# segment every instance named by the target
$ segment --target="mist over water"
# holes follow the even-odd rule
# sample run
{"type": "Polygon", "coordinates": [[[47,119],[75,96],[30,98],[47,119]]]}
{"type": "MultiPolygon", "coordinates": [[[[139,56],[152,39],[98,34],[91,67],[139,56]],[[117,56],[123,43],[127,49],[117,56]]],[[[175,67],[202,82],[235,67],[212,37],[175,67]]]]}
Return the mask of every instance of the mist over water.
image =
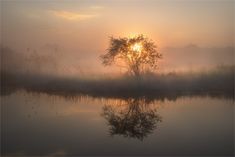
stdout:
{"type": "MultiPolygon", "coordinates": [[[[177,1],[173,0],[157,1],[101,1],[27,0],[11,1],[1,1],[1,22],[0,26],[1,34],[0,49],[1,63],[0,67],[1,135],[1,156],[8,156],[234,156],[234,114],[235,58],[234,4],[232,0],[217,1],[203,0],[177,1]],[[146,36],[156,45],[156,49],[163,57],[157,64],[155,71],[146,71],[139,76],[129,75],[128,70],[118,64],[104,67],[100,56],[106,53],[109,46],[109,37],[129,39],[139,34],[146,36]]],[[[138,43],[139,47],[144,46],[138,43]]]]}
{"type": "MultiPolygon", "coordinates": [[[[218,51],[208,53],[206,61],[203,50],[190,61],[185,52],[175,55],[183,60],[176,62],[171,66],[179,65],[179,70],[159,71],[155,73],[147,73],[137,79],[119,71],[117,75],[111,76],[112,72],[102,77],[102,72],[84,74],[76,68],[79,64],[74,65],[68,58],[60,56],[56,49],[51,52],[40,53],[29,49],[23,53],[17,52],[7,47],[1,47],[1,87],[2,133],[1,143],[2,155],[19,155],[23,156],[36,155],[52,156],[59,155],[65,156],[74,155],[183,155],[191,156],[200,155],[233,155],[233,133],[234,83],[234,67],[231,60],[233,48],[222,49],[228,53],[218,51]],[[195,65],[196,70],[189,66],[182,69],[184,59],[195,65]],[[208,69],[200,70],[200,65],[206,66],[208,69]],[[210,59],[210,55],[220,59],[210,59]],[[67,69],[62,68],[67,61],[67,69]],[[71,74],[70,67],[75,69],[71,74]]],[[[170,60],[176,57],[169,51],[165,56],[170,60]]],[[[161,64],[170,69],[171,65],[165,62],[161,64]]]]}

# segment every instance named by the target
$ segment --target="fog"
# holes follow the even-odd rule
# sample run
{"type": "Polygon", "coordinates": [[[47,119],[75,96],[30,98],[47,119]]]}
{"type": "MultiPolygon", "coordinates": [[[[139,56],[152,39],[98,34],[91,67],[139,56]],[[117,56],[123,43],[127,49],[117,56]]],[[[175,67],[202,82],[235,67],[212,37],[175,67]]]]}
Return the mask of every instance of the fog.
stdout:
{"type": "MultiPolygon", "coordinates": [[[[101,61],[99,57],[99,54],[95,55],[85,55],[82,53],[77,53],[65,49],[61,46],[56,44],[46,44],[37,49],[29,48],[25,48],[25,50],[17,51],[10,47],[5,46],[1,45],[1,71],[7,71],[19,73],[27,73],[40,74],[61,76],[74,77],[100,77],[105,75],[109,77],[115,75],[121,75],[125,74],[127,69],[121,68],[114,65],[110,67],[104,67],[101,65],[101,61]]],[[[195,72],[204,71],[217,68],[219,66],[229,66],[234,65],[234,47],[209,47],[205,48],[194,45],[189,45],[184,47],[166,47],[159,50],[160,53],[162,53],[163,57],[159,62],[155,73],[162,74],[162,73],[179,72],[195,72]]]]}
{"type": "Polygon", "coordinates": [[[24,156],[31,155],[61,156],[68,155],[101,155],[181,155],[185,156],[206,155],[216,156],[221,155],[232,155],[234,146],[233,135],[233,130],[235,71],[235,60],[234,0],[127,0],[4,0],[0,0],[0,91],[3,125],[1,125],[2,134],[1,145],[2,155],[9,156],[20,155],[24,156]],[[102,64],[102,55],[112,51],[113,55],[106,55],[111,58],[122,49],[124,56],[111,66],[102,64]],[[120,44],[109,43],[112,38],[131,39],[120,44]],[[136,40],[130,43],[132,37],[142,35],[151,40],[136,40]],[[157,55],[160,59],[156,63],[157,68],[153,71],[147,68],[155,67],[155,59],[157,55]],[[129,64],[129,70],[117,65],[129,64]],[[138,71],[131,75],[131,69],[138,71]]]}
{"type": "MultiPolygon", "coordinates": [[[[125,72],[106,72],[106,76],[101,71],[97,70],[96,73],[92,73],[90,69],[82,68],[78,61],[63,55],[56,49],[48,52],[44,51],[40,53],[40,51],[27,49],[23,54],[6,47],[2,47],[1,50],[1,94],[6,95],[19,90],[25,90],[31,92],[45,93],[55,95],[60,95],[68,97],[76,95],[87,95],[97,97],[115,97],[115,98],[147,96],[158,97],[162,95],[167,96],[176,94],[178,95],[204,93],[233,97],[234,79],[234,74],[233,55],[232,48],[210,49],[202,49],[191,47],[183,48],[190,51],[184,52],[179,52],[180,49],[176,49],[179,51],[172,52],[173,48],[169,49],[167,56],[171,59],[176,59],[176,61],[163,66],[168,67],[172,66],[173,71],[163,72],[147,73],[138,78],[129,75],[125,72]],[[193,66],[197,67],[201,66],[206,68],[199,70],[192,70],[193,66]],[[184,67],[184,71],[181,70],[177,71],[177,67],[184,67]],[[86,71],[91,72],[85,74],[81,71],[86,71]],[[70,69],[74,69],[72,74],[70,69]],[[190,61],[191,66],[187,65],[190,61]],[[209,53],[202,53],[206,51],[209,53]],[[185,54],[191,55],[190,57],[185,54]]],[[[96,61],[100,61],[97,57],[96,61]]],[[[163,60],[167,62],[167,58],[163,60]]]]}
{"type": "Polygon", "coordinates": [[[217,66],[234,64],[234,37],[235,33],[233,28],[234,20],[233,11],[234,13],[233,1],[220,2],[202,1],[184,1],[176,2],[175,0],[157,1],[138,1],[134,3],[131,1],[117,1],[113,2],[107,1],[82,2],[66,1],[27,1],[21,0],[17,1],[1,1],[1,22],[0,26],[1,30],[1,46],[2,70],[19,72],[23,73],[46,74],[71,77],[90,77],[113,76],[125,74],[126,69],[114,66],[110,67],[103,67],[99,58],[100,55],[105,53],[109,43],[109,37],[128,37],[139,34],[143,34],[155,42],[158,48],[156,49],[163,55],[163,59],[159,61],[158,67],[156,73],[182,72],[207,70],[217,66]]]}
{"type": "Polygon", "coordinates": [[[235,51],[234,47],[201,47],[194,44],[190,44],[183,47],[167,47],[162,50],[164,57],[159,69],[161,71],[188,71],[192,70],[193,71],[197,71],[214,68],[218,65],[234,65],[234,55],[235,51]]]}
{"type": "Polygon", "coordinates": [[[127,75],[127,69],[115,66],[104,67],[101,63],[99,56],[105,53],[109,43],[109,37],[129,37],[138,34],[144,34],[156,43],[158,52],[162,54],[163,58],[159,60],[157,69],[151,74],[144,75],[145,79],[142,83],[148,88],[154,85],[154,90],[159,88],[163,91],[171,85],[176,89],[182,90],[188,88],[193,91],[200,89],[207,91],[218,90],[231,91],[229,86],[234,85],[233,81],[234,67],[234,32],[233,25],[234,21],[233,14],[234,9],[232,1],[227,1],[223,3],[219,1],[215,2],[207,1],[203,2],[197,1],[187,1],[177,2],[172,0],[162,2],[158,1],[151,1],[147,2],[139,1],[133,3],[130,1],[120,1],[112,2],[106,1],[84,2],[84,3],[68,1],[61,1],[57,3],[53,1],[43,1],[39,2],[31,1],[7,1],[1,2],[1,39],[0,43],[1,47],[1,74],[3,77],[1,83],[10,87],[20,89],[34,89],[34,91],[40,91],[41,86],[45,87],[44,91],[69,91],[74,88],[75,84],[80,88],[80,84],[84,84],[83,89],[92,89],[97,87],[98,91],[108,88],[112,85],[115,87],[123,87],[124,90],[133,81],[133,90],[138,87],[139,81],[127,75]],[[48,86],[48,81],[52,84],[57,83],[52,87],[48,86]],[[215,84],[219,84],[218,89],[214,88],[215,84]],[[154,80],[151,84],[147,84],[150,80],[154,80]],[[168,84],[166,80],[171,80],[168,84]],[[189,83],[184,85],[184,81],[189,83]],[[111,83],[116,81],[116,85],[111,83]],[[162,82],[163,86],[159,86],[162,82]]]}

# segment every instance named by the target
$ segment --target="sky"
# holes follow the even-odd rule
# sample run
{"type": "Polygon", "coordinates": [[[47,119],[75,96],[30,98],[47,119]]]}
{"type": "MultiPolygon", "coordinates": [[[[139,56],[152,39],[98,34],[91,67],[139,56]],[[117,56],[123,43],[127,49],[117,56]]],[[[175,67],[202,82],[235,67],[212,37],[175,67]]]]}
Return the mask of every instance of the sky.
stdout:
{"type": "Polygon", "coordinates": [[[235,45],[234,16],[235,5],[233,0],[124,0],[87,0],[29,0],[1,0],[1,44],[10,47],[19,52],[26,53],[26,49],[43,52],[49,49],[59,49],[63,55],[70,59],[68,62],[72,59],[75,64],[77,61],[85,66],[89,67],[98,65],[97,57],[105,52],[108,46],[110,36],[117,37],[128,37],[140,34],[144,34],[155,42],[159,50],[163,51],[168,47],[179,47],[183,48],[188,45],[196,45],[203,48],[214,47],[232,47],[235,45]]]}

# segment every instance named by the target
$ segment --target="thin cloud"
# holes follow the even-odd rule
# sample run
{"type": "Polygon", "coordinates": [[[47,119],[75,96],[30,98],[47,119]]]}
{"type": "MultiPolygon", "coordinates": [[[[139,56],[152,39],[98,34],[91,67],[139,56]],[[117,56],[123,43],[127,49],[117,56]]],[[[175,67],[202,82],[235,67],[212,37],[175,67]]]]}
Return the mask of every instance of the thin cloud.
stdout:
{"type": "Polygon", "coordinates": [[[99,16],[96,14],[85,14],[73,12],[65,11],[51,11],[53,15],[54,15],[61,18],[68,20],[84,20],[93,18],[99,16]]]}
{"type": "Polygon", "coordinates": [[[102,6],[97,6],[99,5],[95,6],[90,6],[90,9],[97,10],[104,9],[104,7],[102,6]]]}

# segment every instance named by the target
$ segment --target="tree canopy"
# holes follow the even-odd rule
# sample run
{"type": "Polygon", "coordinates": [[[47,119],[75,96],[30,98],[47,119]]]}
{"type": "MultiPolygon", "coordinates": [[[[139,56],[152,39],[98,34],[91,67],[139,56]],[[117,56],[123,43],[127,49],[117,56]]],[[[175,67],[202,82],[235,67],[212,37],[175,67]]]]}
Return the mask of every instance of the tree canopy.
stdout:
{"type": "Polygon", "coordinates": [[[123,37],[125,38],[117,38],[111,37],[109,47],[106,54],[100,56],[102,61],[103,65],[107,66],[112,64],[117,63],[122,66],[127,68],[130,73],[131,74],[137,76],[146,71],[156,69],[157,65],[158,59],[162,58],[162,55],[157,51],[157,47],[154,42],[141,34],[141,35],[136,36],[131,38],[123,37]]]}

